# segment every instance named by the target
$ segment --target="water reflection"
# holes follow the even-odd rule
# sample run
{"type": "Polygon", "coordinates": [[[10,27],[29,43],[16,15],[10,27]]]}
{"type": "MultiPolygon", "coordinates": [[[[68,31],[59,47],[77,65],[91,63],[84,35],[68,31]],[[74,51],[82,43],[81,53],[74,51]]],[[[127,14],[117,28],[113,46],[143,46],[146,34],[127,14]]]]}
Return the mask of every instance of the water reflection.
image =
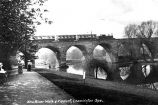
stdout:
{"type": "MultiPolygon", "coordinates": [[[[76,63],[78,64],[70,65],[69,64],[69,68],[65,71],[68,73],[76,74],[79,75],[83,75],[84,71],[85,71],[87,70],[84,70],[83,65],[82,63],[76,63]]],[[[94,77],[96,78],[103,79],[107,79],[107,73],[104,71],[105,70],[99,67],[97,68],[95,68],[94,71],[94,77]]]]}
{"type": "MultiPolygon", "coordinates": [[[[85,71],[83,67],[82,63],[78,63],[74,65],[69,65],[69,66],[66,71],[68,73],[76,74],[79,75],[83,75],[84,71],[85,71]]],[[[94,72],[94,77],[96,78],[103,79],[107,79],[107,74],[103,69],[99,67],[99,68],[96,69],[95,67],[94,72]]]]}
{"type": "Polygon", "coordinates": [[[76,64],[78,65],[69,65],[68,70],[67,68],[66,72],[69,73],[80,75],[83,75],[84,69],[83,69],[81,64],[76,64]]]}
{"type": "Polygon", "coordinates": [[[152,66],[150,65],[142,65],[142,71],[145,77],[147,77],[150,73],[152,69],[152,66]]]}
{"type": "MultiPolygon", "coordinates": [[[[157,67],[157,64],[137,63],[139,64],[129,64],[122,66],[123,65],[118,63],[116,64],[110,64],[112,65],[108,66],[112,68],[110,69],[114,71],[115,74],[115,72],[119,72],[118,75],[122,80],[122,82],[125,81],[127,83],[133,83],[140,84],[140,86],[145,86],[143,85],[150,87],[148,88],[153,88],[154,85],[154,89],[158,89],[158,82],[157,82],[158,80],[154,81],[153,81],[149,78],[150,79],[146,78],[153,73],[153,69],[156,69],[157,67]],[[135,72],[134,75],[135,76],[130,76],[133,75],[132,72],[133,71],[135,72]],[[151,85],[151,82],[153,82],[153,85],[151,85]],[[145,80],[149,80],[148,82],[145,80]],[[154,68],[155,66],[156,68],[154,68]]],[[[78,64],[70,65],[69,64],[69,68],[65,71],[68,73],[70,73],[79,75],[83,75],[84,71],[85,71],[87,70],[84,70],[83,65],[82,63],[76,63],[78,64]]],[[[98,68],[94,68],[93,74],[94,78],[101,79],[105,79],[105,80],[107,79],[109,74],[106,72],[105,71],[103,68],[99,67],[98,68]]],[[[152,77],[151,75],[150,77],[152,77]]]]}
{"type": "MultiPolygon", "coordinates": [[[[130,73],[130,67],[126,66],[128,67],[124,66],[126,67],[119,67],[119,64],[111,64],[110,62],[109,67],[111,70],[114,70],[118,68],[120,73],[120,78],[121,76],[122,80],[125,80],[129,77],[130,73]]],[[[69,66],[66,70],[67,73],[70,73],[79,75],[83,75],[83,72],[87,70],[84,70],[83,64],[81,63],[75,63],[77,64],[69,65],[69,66]]],[[[101,79],[105,79],[106,80],[108,76],[106,71],[102,68],[100,67],[96,67],[98,68],[94,68],[93,73],[95,75],[92,75],[96,78],[101,79]]]]}
{"type": "Polygon", "coordinates": [[[95,78],[103,79],[107,79],[107,74],[103,68],[97,67],[99,68],[95,68],[94,71],[95,78]]]}
{"type": "MultiPolygon", "coordinates": [[[[110,78],[112,73],[117,75],[117,77],[112,77],[112,79],[119,79],[119,81],[131,82],[132,80],[132,83],[138,83],[149,82],[153,81],[154,78],[154,82],[158,81],[157,77],[153,77],[156,76],[158,74],[157,70],[154,70],[158,68],[157,63],[137,63],[135,64],[131,63],[127,64],[121,63],[123,64],[117,63],[110,64],[112,63],[108,64],[109,70],[113,72],[110,74],[110,78]]],[[[49,65],[42,64],[40,65],[35,66],[37,67],[46,68],[52,70],[58,70],[65,71],[65,72],[79,75],[83,75],[84,71],[86,71],[83,66],[85,62],[77,62],[79,63],[73,62],[73,64],[67,66],[69,66],[66,70],[66,67],[64,70],[60,68],[60,69],[55,68],[57,67],[52,68],[54,67],[49,68],[49,65]]],[[[98,65],[97,68],[93,68],[91,74],[94,78],[103,79],[109,79],[109,72],[108,72],[102,68],[103,67],[98,65]]]]}
{"type": "Polygon", "coordinates": [[[125,80],[129,77],[130,73],[130,69],[132,69],[128,66],[124,67],[119,67],[120,73],[120,77],[123,79],[121,80],[125,80]]]}
{"type": "MultiPolygon", "coordinates": [[[[151,74],[151,70],[154,68],[152,68],[153,64],[146,64],[142,63],[134,64],[130,63],[132,64],[129,64],[122,66],[123,65],[118,63],[116,64],[110,64],[109,69],[111,70],[109,71],[119,72],[119,77],[123,80],[125,80],[129,78],[131,74],[132,76],[133,74],[130,72],[134,71],[135,73],[134,72],[134,79],[137,78],[137,79],[141,78],[142,79],[147,77],[151,74]],[[143,76],[145,77],[140,77],[143,76]]],[[[78,64],[69,65],[69,67],[66,71],[66,72],[80,75],[83,75],[83,71],[85,71],[87,70],[84,70],[83,65],[82,63],[76,63],[78,64]]],[[[95,68],[94,68],[93,72],[93,76],[96,78],[103,79],[107,79],[108,73],[103,68],[99,67],[95,68]]]]}

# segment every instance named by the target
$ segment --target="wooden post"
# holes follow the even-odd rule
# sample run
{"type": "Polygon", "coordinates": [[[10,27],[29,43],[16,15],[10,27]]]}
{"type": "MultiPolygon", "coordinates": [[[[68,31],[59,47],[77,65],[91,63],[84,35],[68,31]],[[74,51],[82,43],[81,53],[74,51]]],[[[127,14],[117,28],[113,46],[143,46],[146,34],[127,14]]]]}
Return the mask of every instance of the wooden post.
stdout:
{"type": "Polygon", "coordinates": [[[84,85],[85,83],[85,79],[86,73],[87,72],[83,71],[83,75],[84,85]]]}

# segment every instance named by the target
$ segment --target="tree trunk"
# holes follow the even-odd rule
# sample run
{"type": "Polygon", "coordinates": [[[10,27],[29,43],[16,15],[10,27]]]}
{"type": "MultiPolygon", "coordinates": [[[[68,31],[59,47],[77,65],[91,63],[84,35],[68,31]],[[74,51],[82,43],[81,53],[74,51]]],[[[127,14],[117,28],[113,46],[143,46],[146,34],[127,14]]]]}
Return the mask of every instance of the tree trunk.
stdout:
{"type": "Polygon", "coordinates": [[[12,69],[11,66],[10,57],[7,53],[5,54],[0,54],[0,62],[3,63],[3,69],[6,70],[11,70],[12,69]]]}
{"type": "Polygon", "coordinates": [[[28,64],[28,60],[26,55],[23,56],[25,56],[24,60],[25,64],[25,69],[27,69],[28,64]]]}
{"type": "Polygon", "coordinates": [[[98,66],[96,69],[95,76],[96,74],[96,78],[99,78],[97,76],[98,70],[98,66]]]}

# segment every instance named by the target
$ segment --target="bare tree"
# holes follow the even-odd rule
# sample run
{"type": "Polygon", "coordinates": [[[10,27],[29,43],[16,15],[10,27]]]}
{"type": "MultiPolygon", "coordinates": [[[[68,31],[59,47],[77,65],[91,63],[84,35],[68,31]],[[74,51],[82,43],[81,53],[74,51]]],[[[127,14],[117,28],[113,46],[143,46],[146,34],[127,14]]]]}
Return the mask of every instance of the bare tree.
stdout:
{"type": "Polygon", "coordinates": [[[125,36],[129,38],[136,38],[137,37],[137,33],[138,25],[134,24],[130,24],[126,26],[125,29],[125,36]]]}
{"type": "Polygon", "coordinates": [[[147,62],[147,60],[149,57],[150,61],[154,61],[155,47],[154,49],[153,43],[151,39],[151,37],[156,36],[158,31],[158,22],[152,21],[146,21],[148,22],[143,22],[139,25],[133,24],[131,24],[125,27],[125,36],[129,38],[129,39],[133,38],[137,38],[141,40],[139,40],[140,42],[139,47],[140,47],[143,58],[143,60],[147,62]],[[146,56],[148,55],[148,56],[147,58],[146,56]]]}
{"type": "MultiPolygon", "coordinates": [[[[134,38],[138,38],[140,42],[140,44],[138,45],[140,49],[140,53],[142,54],[143,58],[144,61],[147,62],[153,62],[154,60],[156,50],[154,46],[152,45],[154,45],[151,39],[153,36],[157,36],[158,30],[158,22],[152,21],[145,21],[147,22],[143,22],[139,25],[133,24],[131,24],[125,27],[125,37],[126,35],[129,39],[134,38]]],[[[156,89],[153,83],[149,83],[154,87],[152,88],[156,89]]],[[[146,73],[146,69],[145,67],[145,72],[143,73],[146,73]]]]}

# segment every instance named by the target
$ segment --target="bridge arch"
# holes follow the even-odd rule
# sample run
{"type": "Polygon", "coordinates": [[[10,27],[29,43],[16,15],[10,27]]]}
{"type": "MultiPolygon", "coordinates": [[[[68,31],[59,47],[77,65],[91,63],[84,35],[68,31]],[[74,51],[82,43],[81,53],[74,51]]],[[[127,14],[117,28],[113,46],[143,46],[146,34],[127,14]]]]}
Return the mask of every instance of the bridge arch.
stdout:
{"type": "Polygon", "coordinates": [[[84,56],[85,54],[86,56],[87,52],[86,47],[83,45],[72,45],[68,47],[67,50],[73,46],[79,49],[80,49],[84,56]]]}
{"type": "Polygon", "coordinates": [[[42,62],[42,63],[43,65],[48,66],[45,68],[50,68],[48,69],[54,68],[59,66],[60,56],[60,50],[59,52],[58,48],[51,46],[47,46],[43,47],[40,47],[36,53],[35,55],[41,58],[37,59],[35,59],[35,66],[38,64],[36,64],[37,62],[40,63],[42,62]],[[42,61],[43,61],[45,62],[43,62],[42,61]]]}
{"type": "Polygon", "coordinates": [[[107,63],[96,59],[92,59],[89,63],[88,65],[90,69],[89,68],[90,72],[89,70],[90,74],[89,75],[99,79],[112,80],[112,74],[110,73],[112,73],[109,68],[107,63]]]}
{"type": "Polygon", "coordinates": [[[110,44],[105,43],[101,43],[97,45],[94,47],[94,49],[98,46],[102,46],[100,47],[104,48],[104,51],[105,49],[107,56],[110,58],[105,60],[109,63],[117,62],[116,61],[116,56],[113,54],[112,47],[110,44]]]}
{"type": "Polygon", "coordinates": [[[88,69],[87,70],[88,73],[87,74],[96,78],[104,79],[109,80],[113,79],[112,78],[112,74],[113,70],[110,69],[112,65],[113,62],[115,62],[115,59],[113,53],[111,49],[112,49],[112,46],[110,44],[104,43],[99,43],[94,44],[91,48],[92,49],[87,49],[89,50],[87,54],[90,54],[91,59],[89,59],[87,66],[88,69]]]}
{"type": "Polygon", "coordinates": [[[77,48],[81,51],[84,57],[87,55],[87,50],[85,46],[83,45],[70,45],[72,46],[68,46],[65,51],[66,55],[67,53],[67,51],[72,48],[72,47],[77,48]]]}
{"type": "Polygon", "coordinates": [[[58,60],[60,60],[61,53],[60,52],[59,48],[52,46],[47,46],[43,48],[47,48],[51,50],[55,53],[58,60]]]}

